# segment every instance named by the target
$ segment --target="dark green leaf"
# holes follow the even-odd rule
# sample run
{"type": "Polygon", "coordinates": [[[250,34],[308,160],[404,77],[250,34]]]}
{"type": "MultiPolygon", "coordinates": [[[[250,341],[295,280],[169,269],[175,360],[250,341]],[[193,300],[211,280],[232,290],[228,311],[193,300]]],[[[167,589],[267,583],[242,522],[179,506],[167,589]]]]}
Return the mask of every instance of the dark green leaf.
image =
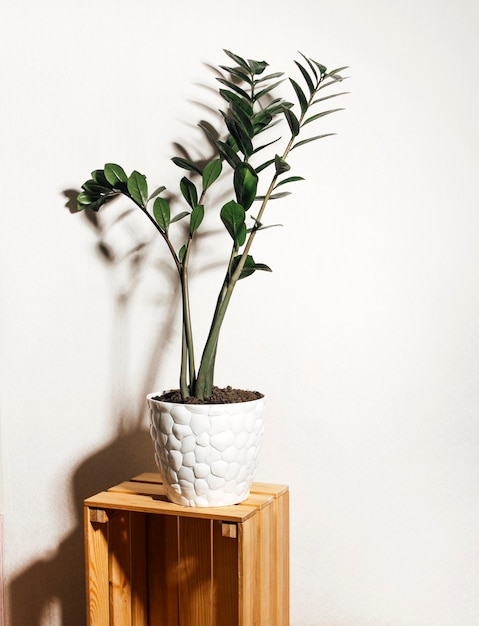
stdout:
{"type": "Polygon", "coordinates": [[[222,164],[220,159],[216,159],[207,164],[203,172],[202,179],[203,190],[208,189],[217,179],[221,173],[222,169],[222,164]]]}
{"type": "Polygon", "coordinates": [[[128,180],[127,185],[128,191],[132,199],[140,206],[145,208],[148,200],[148,190],[146,177],[142,174],[137,171],[133,171],[128,180]]]}
{"type": "Polygon", "coordinates": [[[235,169],[234,174],[234,185],[237,201],[244,209],[246,211],[250,208],[254,201],[256,196],[258,180],[258,176],[252,166],[248,163],[241,162],[235,169]]]}
{"type": "Polygon", "coordinates": [[[237,104],[233,102],[231,105],[231,112],[234,117],[238,123],[242,128],[247,136],[251,139],[254,135],[254,130],[249,115],[245,111],[242,106],[237,104]]]}
{"type": "Polygon", "coordinates": [[[338,108],[334,109],[321,112],[312,116],[308,118],[303,122],[303,126],[306,124],[325,116],[338,111],[344,110],[344,108],[338,108]]]}
{"type": "Polygon", "coordinates": [[[161,186],[158,188],[150,195],[148,200],[151,200],[155,198],[159,195],[164,191],[166,190],[166,188],[165,186],[161,186]]]}
{"type": "Polygon", "coordinates": [[[179,167],[202,175],[202,170],[196,164],[189,160],[181,157],[173,157],[171,160],[179,167]]]}
{"type": "Polygon", "coordinates": [[[187,211],[183,211],[171,218],[170,223],[171,224],[175,222],[176,222],[191,214],[187,211]]]}
{"type": "Polygon", "coordinates": [[[274,159],[269,159],[269,160],[259,166],[255,168],[255,170],[257,173],[258,174],[265,169],[271,165],[275,162],[274,159]]]}
{"type": "Polygon", "coordinates": [[[315,89],[313,82],[309,74],[305,68],[299,62],[295,61],[295,63],[300,70],[306,82],[311,95],[314,93],[315,89]]]}
{"type": "Polygon", "coordinates": [[[228,50],[224,49],[224,52],[233,60],[244,69],[248,72],[250,72],[250,68],[247,62],[243,58],[232,52],[228,50]]]}
{"type": "Polygon", "coordinates": [[[223,78],[217,78],[218,81],[223,84],[237,93],[243,98],[250,101],[251,99],[247,92],[235,84],[223,78]]]}
{"type": "Polygon", "coordinates": [[[255,80],[255,84],[257,84],[270,80],[278,78],[280,78],[285,74],[281,72],[277,72],[272,74],[267,75],[255,80]]]}
{"type": "Polygon", "coordinates": [[[184,259],[186,252],[186,245],[183,245],[179,251],[178,256],[180,263],[182,263],[184,259]]]}
{"type": "Polygon", "coordinates": [[[121,166],[111,163],[107,163],[104,168],[104,173],[105,177],[110,185],[115,188],[124,188],[127,183],[128,178],[125,172],[121,166]]]}
{"type": "MultiPolygon", "coordinates": [[[[240,274],[239,279],[245,278],[253,274],[257,270],[267,271],[271,272],[272,270],[266,265],[261,263],[257,264],[254,260],[252,256],[248,255],[246,259],[243,267],[240,274]]],[[[233,259],[231,273],[233,274],[237,267],[241,258],[242,257],[238,256],[233,259]]]]}
{"type": "Polygon", "coordinates": [[[227,127],[230,133],[237,145],[239,150],[247,157],[251,155],[253,150],[253,146],[250,138],[246,132],[238,122],[234,119],[230,117],[226,116],[225,121],[227,127]]]}
{"type": "Polygon", "coordinates": [[[248,59],[249,65],[253,74],[255,75],[259,75],[263,73],[266,68],[269,64],[267,62],[263,61],[257,61],[250,59],[248,59]]]}
{"type": "MultiPolygon", "coordinates": [[[[279,192],[281,193],[272,194],[269,196],[269,200],[273,200],[278,199],[291,195],[291,192],[279,192]]],[[[264,200],[265,198],[265,196],[257,196],[256,200],[264,200]]]]}
{"type": "Polygon", "coordinates": [[[291,110],[287,109],[284,113],[292,134],[292,136],[296,136],[299,134],[300,130],[299,120],[291,110]]]}
{"type": "Polygon", "coordinates": [[[250,117],[253,115],[253,109],[251,105],[250,100],[246,100],[237,94],[228,90],[219,89],[219,93],[228,103],[235,103],[239,106],[242,107],[246,114],[250,117]]]}
{"type": "Polygon", "coordinates": [[[335,135],[335,133],[326,133],[328,134],[324,134],[312,137],[301,141],[293,145],[292,148],[293,149],[319,139],[325,138],[326,137],[335,135]]]}
{"type": "Polygon", "coordinates": [[[98,184],[102,186],[112,188],[111,184],[108,181],[105,175],[103,170],[98,169],[98,170],[93,171],[91,174],[93,180],[98,184]]]}
{"type": "Polygon", "coordinates": [[[223,206],[220,212],[220,216],[222,221],[233,240],[236,248],[238,248],[244,244],[246,237],[245,212],[242,206],[232,200],[223,206]]]}
{"type": "Polygon", "coordinates": [[[160,229],[165,233],[167,232],[170,224],[170,206],[167,200],[161,197],[157,197],[154,203],[153,208],[153,213],[156,221],[160,229]]]}
{"type": "Polygon", "coordinates": [[[239,68],[230,67],[221,65],[219,67],[234,76],[242,80],[251,84],[252,80],[249,74],[243,71],[239,68]]]}
{"type": "Polygon", "coordinates": [[[308,104],[307,99],[302,89],[299,85],[294,79],[291,78],[289,79],[295,91],[299,101],[301,110],[303,114],[305,113],[308,108],[308,104]]]}
{"type": "Polygon", "coordinates": [[[93,194],[103,194],[112,192],[112,187],[109,185],[106,187],[97,183],[95,180],[91,179],[82,184],[82,188],[87,192],[93,194]]]}
{"type": "Polygon", "coordinates": [[[198,196],[196,188],[194,184],[187,178],[183,177],[180,182],[180,189],[183,196],[190,207],[194,209],[198,203],[198,196]]]}
{"type": "Polygon", "coordinates": [[[290,170],[290,166],[278,155],[275,155],[275,167],[276,175],[279,175],[290,170]]]}
{"type": "Polygon", "coordinates": [[[275,187],[276,188],[287,183],[304,180],[304,178],[300,176],[291,176],[293,177],[289,177],[277,183],[275,187]]]}
{"type": "Polygon", "coordinates": [[[350,92],[340,92],[332,94],[331,94],[314,100],[312,104],[315,104],[326,100],[329,99],[340,96],[346,95],[350,92]]]}
{"type": "Polygon", "coordinates": [[[316,80],[318,80],[319,77],[315,66],[312,62],[311,59],[307,58],[304,54],[300,52],[301,55],[305,60],[308,64],[316,80]]]}
{"type": "Polygon", "coordinates": [[[234,169],[241,160],[233,148],[227,143],[220,141],[215,141],[215,144],[220,155],[223,159],[227,161],[230,166],[234,169]]]}
{"type": "Polygon", "coordinates": [[[255,94],[254,99],[256,101],[260,100],[262,97],[273,90],[283,82],[284,81],[279,81],[266,87],[262,89],[262,90],[255,94]]]}
{"type": "Polygon", "coordinates": [[[191,213],[190,220],[190,233],[192,234],[198,229],[202,222],[204,217],[204,209],[203,205],[196,205],[191,213]]]}

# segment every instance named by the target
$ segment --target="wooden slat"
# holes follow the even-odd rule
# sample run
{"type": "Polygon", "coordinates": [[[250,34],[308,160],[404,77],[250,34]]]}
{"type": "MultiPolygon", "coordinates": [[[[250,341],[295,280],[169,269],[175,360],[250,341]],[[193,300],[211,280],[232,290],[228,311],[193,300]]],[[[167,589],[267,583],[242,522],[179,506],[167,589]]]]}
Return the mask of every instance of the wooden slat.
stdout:
{"type": "Polygon", "coordinates": [[[274,562],[276,554],[276,545],[277,541],[276,530],[275,499],[271,498],[270,506],[263,508],[258,512],[259,526],[259,548],[258,571],[258,583],[261,593],[257,599],[260,604],[260,610],[261,618],[259,623],[263,626],[277,626],[277,589],[276,568],[274,562]]]}
{"type": "Polygon", "coordinates": [[[212,586],[212,520],[179,517],[179,548],[178,552],[179,560],[179,626],[212,626],[213,613],[212,606],[213,591],[212,586]]]}
{"type": "Polygon", "coordinates": [[[148,626],[179,626],[179,578],[178,555],[178,518],[173,516],[149,515],[147,519],[147,553],[148,589],[148,626]]]}
{"type": "Polygon", "coordinates": [[[130,540],[130,513],[126,511],[120,511],[109,520],[109,536],[108,540],[109,546],[110,614],[110,626],[132,626],[131,619],[131,600],[132,596],[131,581],[130,540]]]}
{"type": "Polygon", "coordinates": [[[260,619],[260,606],[259,597],[262,592],[259,586],[258,566],[260,529],[259,522],[259,516],[255,515],[239,525],[238,560],[238,581],[239,585],[238,600],[239,626],[257,626],[261,624],[260,619]]]}
{"type": "Polygon", "coordinates": [[[85,551],[86,585],[87,619],[87,626],[109,626],[109,594],[108,571],[108,550],[107,525],[92,522],[90,518],[90,509],[86,507],[84,513],[85,551]]]}
{"type": "Polygon", "coordinates": [[[238,525],[214,521],[213,526],[213,615],[212,626],[239,626],[239,593],[238,548],[238,525]]]}
{"type": "Polygon", "coordinates": [[[289,492],[288,490],[275,500],[276,537],[276,550],[271,556],[276,568],[277,604],[277,626],[289,626],[290,622],[290,568],[289,535],[290,531],[289,520],[289,492]]]}
{"type": "Polygon", "coordinates": [[[130,523],[131,529],[131,585],[132,595],[131,602],[132,626],[148,626],[147,605],[147,567],[148,557],[146,531],[146,514],[142,513],[131,513],[131,519],[130,523]]]}
{"type": "Polygon", "coordinates": [[[241,522],[247,519],[255,513],[256,507],[248,505],[247,502],[237,505],[218,507],[185,507],[168,502],[157,500],[148,495],[127,494],[118,492],[109,491],[98,494],[89,498],[85,501],[85,505],[97,508],[107,508],[140,512],[161,514],[195,518],[200,519],[215,519],[236,522],[241,522]]]}

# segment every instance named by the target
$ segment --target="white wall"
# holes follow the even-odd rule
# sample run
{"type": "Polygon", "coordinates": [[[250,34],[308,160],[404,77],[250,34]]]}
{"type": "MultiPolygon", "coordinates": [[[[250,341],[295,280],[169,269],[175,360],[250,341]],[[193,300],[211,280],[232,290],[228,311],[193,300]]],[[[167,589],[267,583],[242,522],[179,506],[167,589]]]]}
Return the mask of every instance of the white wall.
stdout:
{"type": "MultiPolygon", "coordinates": [[[[192,141],[191,128],[203,113],[192,101],[202,101],[214,79],[204,64],[224,63],[223,47],[253,58],[266,58],[275,70],[293,71],[298,48],[329,66],[350,65],[346,111],[325,120],[324,130],[339,134],[296,155],[295,172],[308,178],[271,218],[285,227],[265,232],[257,257],[272,266],[275,273],[251,278],[233,304],[220,355],[223,383],[257,386],[268,394],[268,425],[259,479],[291,485],[292,626],[476,626],[479,622],[479,269],[477,180],[479,135],[477,71],[479,10],[476,2],[440,0],[297,2],[182,3],[74,0],[20,0],[3,10],[0,25],[1,265],[0,384],[8,626],[78,626],[84,623],[80,507],[84,496],[153,466],[143,403],[144,391],[176,384],[177,335],[161,322],[172,304],[146,289],[156,277],[150,260],[134,293],[124,264],[106,262],[95,251],[99,233],[80,215],[69,215],[62,191],[78,187],[92,170],[111,160],[145,172],[156,183],[173,184],[172,143],[192,141]],[[150,368],[149,357],[158,340],[158,366],[150,368]],[[241,322],[245,334],[234,333],[241,322]]],[[[115,248],[129,244],[112,233],[115,248]]]]}

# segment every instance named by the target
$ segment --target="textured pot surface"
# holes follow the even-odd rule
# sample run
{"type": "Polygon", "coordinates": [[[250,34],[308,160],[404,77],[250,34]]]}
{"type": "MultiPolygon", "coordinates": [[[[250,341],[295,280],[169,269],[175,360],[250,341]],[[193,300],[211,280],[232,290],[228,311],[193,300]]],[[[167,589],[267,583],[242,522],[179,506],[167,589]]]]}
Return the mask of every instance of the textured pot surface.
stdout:
{"type": "Polygon", "coordinates": [[[153,400],[157,393],[147,395],[150,416],[151,434],[155,448],[155,458],[169,498],[172,502],[186,506],[225,506],[241,502],[248,497],[258,460],[263,431],[263,418],[264,398],[235,404],[182,404],[153,400]]]}

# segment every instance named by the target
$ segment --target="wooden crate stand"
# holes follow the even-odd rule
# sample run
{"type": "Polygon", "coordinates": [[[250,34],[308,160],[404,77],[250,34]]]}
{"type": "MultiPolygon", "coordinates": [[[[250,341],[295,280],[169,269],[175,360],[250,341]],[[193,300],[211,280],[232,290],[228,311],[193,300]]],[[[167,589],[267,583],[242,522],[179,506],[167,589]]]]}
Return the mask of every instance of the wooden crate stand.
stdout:
{"type": "Polygon", "coordinates": [[[289,492],[286,486],[261,483],[254,483],[249,499],[239,505],[212,508],[182,507],[168,502],[159,475],[147,472],[85,500],[85,525],[87,604],[87,626],[289,626],[289,492]]]}

